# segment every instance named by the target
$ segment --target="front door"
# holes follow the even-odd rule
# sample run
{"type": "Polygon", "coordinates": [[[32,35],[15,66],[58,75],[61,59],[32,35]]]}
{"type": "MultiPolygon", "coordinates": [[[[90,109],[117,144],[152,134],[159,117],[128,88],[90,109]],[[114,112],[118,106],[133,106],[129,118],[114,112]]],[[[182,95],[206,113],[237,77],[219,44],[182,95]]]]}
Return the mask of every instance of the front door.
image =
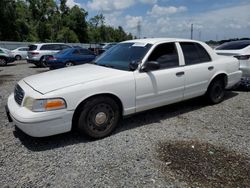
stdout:
{"type": "Polygon", "coordinates": [[[152,61],[155,61],[159,63],[159,69],[155,70],[149,70],[146,72],[139,71],[134,73],[136,82],[136,110],[137,112],[165,105],[179,101],[183,100],[184,84],[185,80],[184,67],[180,66],[179,59],[175,43],[163,43],[156,46],[145,63],[152,61]]]}

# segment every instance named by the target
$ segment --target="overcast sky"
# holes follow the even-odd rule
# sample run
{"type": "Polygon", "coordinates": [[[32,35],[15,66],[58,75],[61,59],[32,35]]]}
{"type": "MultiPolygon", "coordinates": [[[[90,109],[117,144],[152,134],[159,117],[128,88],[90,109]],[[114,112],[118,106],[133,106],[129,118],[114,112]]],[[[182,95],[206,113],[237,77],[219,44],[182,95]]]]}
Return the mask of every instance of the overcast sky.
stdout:
{"type": "Polygon", "coordinates": [[[190,27],[193,22],[194,28],[194,39],[207,40],[219,40],[233,38],[250,37],[250,0],[68,0],[67,5],[70,6],[77,5],[87,10],[89,14],[88,19],[98,14],[103,13],[106,19],[106,24],[117,27],[119,25],[123,27],[126,32],[130,32],[134,35],[138,35],[137,28],[139,21],[141,25],[141,37],[169,37],[190,38],[190,27]]]}

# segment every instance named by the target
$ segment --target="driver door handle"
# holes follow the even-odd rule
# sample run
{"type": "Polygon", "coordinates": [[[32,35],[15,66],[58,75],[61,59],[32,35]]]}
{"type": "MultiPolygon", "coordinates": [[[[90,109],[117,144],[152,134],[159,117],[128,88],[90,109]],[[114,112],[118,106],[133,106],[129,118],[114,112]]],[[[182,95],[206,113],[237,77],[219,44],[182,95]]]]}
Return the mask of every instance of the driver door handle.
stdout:
{"type": "Polygon", "coordinates": [[[211,71],[215,68],[212,66],[211,66],[207,68],[209,69],[207,70],[211,71]]]}
{"type": "Polygon", "coordinates": [[[179,72],[177,72],[176,75],[178,77],[182,76],[186,73],[183,71],[179,72]]]}

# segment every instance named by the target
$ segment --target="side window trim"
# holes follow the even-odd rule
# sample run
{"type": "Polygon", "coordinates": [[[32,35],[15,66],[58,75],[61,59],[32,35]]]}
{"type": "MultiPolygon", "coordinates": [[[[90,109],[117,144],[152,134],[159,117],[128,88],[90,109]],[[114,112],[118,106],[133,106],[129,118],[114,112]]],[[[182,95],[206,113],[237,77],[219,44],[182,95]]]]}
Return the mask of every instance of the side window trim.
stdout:
{"type": "Polygon", "coordinates": [[[176,47],[179,59],[179,66],[185,66],[185,60],[183,52],[179,42],[175,42],[176,47]]]}

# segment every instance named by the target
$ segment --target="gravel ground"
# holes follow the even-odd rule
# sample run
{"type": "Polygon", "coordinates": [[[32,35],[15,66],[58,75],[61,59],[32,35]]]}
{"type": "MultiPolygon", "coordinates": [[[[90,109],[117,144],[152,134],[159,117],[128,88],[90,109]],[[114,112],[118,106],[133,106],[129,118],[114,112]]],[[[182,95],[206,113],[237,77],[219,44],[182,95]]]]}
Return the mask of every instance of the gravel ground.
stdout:
{"type": "Polygon", "coordinates": [[[45,68],[36,68],[24,61],[13,63],[6,67],[0,67],[0,187],[104,187],[231,187],[250,187],[249,182],[250,175],[249,169],[242,172],[243,167],[249,167],[250,159],[250,98],[249,92],[241,91],[227,91],[226,100],[218,105],[210,106],[200,98],[195,99],[141,113],[125,119],[117,129],[114,134],[109,137],[95,141],[89,140],[76,133],[69,133],[40,139],[29,137],[16,128],[13,124],[8,123],[4,109],[8,95],[12,92],[16,82],[26,76],[49,70],[45,68]],[[228,167],[233,168],[234,176],[224,175],[228,167]],[[213,168],[206,168],[206,164],[211,164],[215,160],[213,168]],[[205,169],[200,174],[194,169],[205,169]],[[232,185],[226,182],[232,176],[232,185]],[[202,178],[206,180],[204,185],[202,178]],[[212,176],[213,172],[217,176],[212,176]],[[247,181],[238,181],[242,179],[247,181]],[[224,174],[223,178],[219,177],[224,174]]]}

